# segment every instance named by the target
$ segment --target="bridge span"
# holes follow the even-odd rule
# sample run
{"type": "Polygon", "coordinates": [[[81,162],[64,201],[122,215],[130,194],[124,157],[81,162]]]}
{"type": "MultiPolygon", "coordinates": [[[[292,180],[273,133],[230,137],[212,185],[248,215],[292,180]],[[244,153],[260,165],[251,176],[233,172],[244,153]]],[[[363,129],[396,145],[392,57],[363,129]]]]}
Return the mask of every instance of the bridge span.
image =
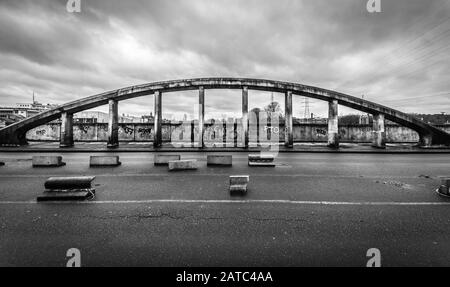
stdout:
{"type": "Polygon", "coordinates": [[[339,148],[338,123],[338,106],[341,105],[365,112],[373,115],[373,133],[372,146],[379,148],[385,148],[385,120],[389,120],[416,131],[419,135],[419,146],[444,145],[450,146],[450,134],[403,112],[366,100],[334,91],[295,83],[261,79],[237,78],[197,78],[195,79],[185,79],[151,83],[127,87],[91,96],[64,104],[54,109],[43,112],[33,117],[25,119],[0,130],[0,146],[18,146],[27,144],[26,133],[31,129],[57,119],[61,119],[60,146],[65,147],[73,146],[73,114],[85,110],[108,104],[109,108],[108,139],[108,147],[113,148],[119,146],[118,125],[118,103],[124,100],[154,94],[154,136],[153,143],[154,147],[162,147],[162,97],[164,93],[177,91],[198,90],[199,95],[198,134],[199,149],[204,147],[205,119],[204,121],[205,89],[242,89],[242,137],[243,145],[246,149],[249,145],[248,90],[255,90],[285,93],[285,124],[286,130],[285,147],[293,147],[292,95],[296,95],[318,99],[328,102],[329,109],[328,116],[328,146],[332,148],[339,148]]]}

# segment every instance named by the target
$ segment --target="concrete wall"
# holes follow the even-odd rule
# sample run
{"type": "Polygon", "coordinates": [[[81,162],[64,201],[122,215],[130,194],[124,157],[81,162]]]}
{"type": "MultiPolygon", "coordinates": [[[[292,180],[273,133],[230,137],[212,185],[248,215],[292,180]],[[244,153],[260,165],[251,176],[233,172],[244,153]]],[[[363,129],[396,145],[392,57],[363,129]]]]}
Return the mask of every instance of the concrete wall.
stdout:
{"type": "MultiPolygon", "coordinates": [[[[240,120],[236,123],[226,121],[225,125],[221,122],[212,123],[210,122],[205,124],[205,143],[213,144],[216,143],[223,143],[225,133],[227,143],[233,143],[236,141],[240,147],[242,140],[242,126],[240,120]],[[235,132],[235,125],[237,129],[235,132]]],[[[173,141],[171,142],[190,143],[192,137],[196,142],[198,138],[198,131],[197,122],[194,123],[194,129],[192,132],[192,122],[186,122],[184,123],[173,123],[171,124],[163,123],[162,128],[162,138],[164,142],[173,141]]],[[[152,123],[131,123],[129,124],[119,124],[119,140],[133,142],[149,142],[153,140],[154,132],[154,128],[152,123]]],[[[323,124],[295,124],[293,129],[294,141],[299,142],[327,142],[327,125],[323,124]]],[[[74,141],[107,141],[107,135],[108,125],[104,123],[98,123],[94,124],[74,124],[74,141]]],[[[348,125],[339,127],[340,142],[353,142],[358,143],[371,142],[372,134],[372,125],[348,125]]],[[[27,139],[33,141],[59,141],[60,127],[60,123],[50,123],[30,130],[27,134],[27,139]]],[[[419,138],[418,134],[414,131],[405,127],[394,125],[386,125],[386,142],[417,142],[419,138]]],[[[259,127],[259,141],[262,143],[279,140],[280,142],[284,142],[284,126],[276,127],[271,127],[263,123],[259,127]]],[[[249,136],[250,142],[257,142],[257,124],[252,122],[249,128],[249,136]]],[[[437,126],[450,134],[450,125],[437,126]]]]}

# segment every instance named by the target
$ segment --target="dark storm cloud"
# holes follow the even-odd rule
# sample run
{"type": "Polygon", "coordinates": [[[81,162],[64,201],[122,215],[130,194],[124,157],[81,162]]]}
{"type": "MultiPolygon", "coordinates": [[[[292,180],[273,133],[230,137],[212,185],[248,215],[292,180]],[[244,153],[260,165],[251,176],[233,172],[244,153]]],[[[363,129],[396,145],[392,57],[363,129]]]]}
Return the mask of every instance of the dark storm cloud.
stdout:
{"type": "MultiPolygon", "coordinates": [[[[124,86],[168,79],[217,76],[257,77],[298,82],[337,90],[358,96],[364,94],[366,98],[409,112],[438,112],[449,107],[448,94],[441,94],[450,90],[446,76],[450,71],[448,47],[450,43],[449,1],[439,0],[427,1],[413,0],[382,1],[382,13],[367,13],[365,0],[326,1],[257,1],[185,1],[181,0],[159,1],[81,0],[82,13],[70,13],[66,11],[66,1],[0,1],[0,104],[8,104],[12,101],[27,101],[32,91],[36,91],[41,101],[60,103],[124,86]]],[[[235,97],[229,97],[229,91],[211,97],[208,108],[213,113],[220,113],[220,108],[236,110],[235,97]]],[[[173,103],[164,102],[169,114],[180,114],[197,101],[187,94],[180,94],[179,99],[173,103]]],[[[136,99],[129,107],[131,112],[147,112],[148,106],[138,111],[140,100],[136,99]]],[[[126,103],[121,107],[126,114],[126,103]]]]}

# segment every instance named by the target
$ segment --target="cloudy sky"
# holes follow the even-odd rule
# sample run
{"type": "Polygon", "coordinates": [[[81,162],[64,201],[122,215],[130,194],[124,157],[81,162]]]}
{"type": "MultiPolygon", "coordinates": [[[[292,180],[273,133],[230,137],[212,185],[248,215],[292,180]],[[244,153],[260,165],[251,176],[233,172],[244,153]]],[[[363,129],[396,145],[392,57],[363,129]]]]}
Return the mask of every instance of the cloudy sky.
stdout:
{"type": "MultiPolygon", "coordinates": [[[[155,81],[202,77],[253,77],[296,82],[335,90],[368,99],[406,112],[429,113],[450,112],[450,0],[381,0],[382,13],[367,13],[365,0],[275,0],[240,0],[163,0],[159,1],[81,0],[81,13],[69,13],[66,9],[67,0],[0,0],[0,105],[13,105],[18,102],[30,102],[33,90],[40,102],[60,104],[108,90],[155,81]]],[[[207,91],[206,115],[240,114],[240,91],[207,91]]],[[[198,95],[194,92],[164,94],[163,102],[164,116],[178,118],[185,113],[193,117],[198,95]]],[[[152,95],[120,103],[120,112],[139,115],[148,113],[153,107],[152,95]]],[[[250,91],[250,108],[265,105],[270,101],[272,94],[250,91]]],[[[310,111],[319,115],[326,116],[326,103],[310,99],[310,111]]],[[[304,99],[297,97],[294,101],[294,116],[302,116],[304,112],[304,99]]],[[[283,97],[275,93],[274,98],[282,103],[283,97]]],[[[341,113],[352,112],[341,108],[341,113]]]]}

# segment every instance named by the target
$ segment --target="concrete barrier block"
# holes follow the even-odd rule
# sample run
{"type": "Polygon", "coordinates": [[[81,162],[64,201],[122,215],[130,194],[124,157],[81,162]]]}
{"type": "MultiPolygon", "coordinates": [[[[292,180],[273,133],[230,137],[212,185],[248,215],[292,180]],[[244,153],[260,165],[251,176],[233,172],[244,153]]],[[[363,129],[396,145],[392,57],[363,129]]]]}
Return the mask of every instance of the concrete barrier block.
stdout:
{"type": "Polygon", "coordinates": [[[249,160],[252,161],[273,161],[274,159],[274,155],[268,154],[249,154],[248,157],[249,160]]]}
{"type": "Polygon", "coordinates": [[[46,180],[44,185],[46,189],[43,194],[42,194],[37,197],[37,201],[64,201],[85,200],[91,198],[95,195],[95,189],[91,188],[91,184],[95,177],[93,176],[83,176],[79,177],[51,177],[46,180]]]}
{"type": "Polygon", "coordinates": [[[121,165],[121,162],[119,160],[119,156],[91,156],[90,159],[90,166],[93,167],[112,166],[117,166],[121,165]]]}
{"type": "Polygon", "coordinates": [[[35,167],[58,167],[66,165],[64,164],[66,163],[62,162],[62,156],[33,156],[32,159],[32,166],[35,167]]]}
{"type": "Polygon", "coordinates": [[[173,155],[175,154],[167,155],[155,154],[154,157],[154,165],[168,165],[169,163],[169,161],[176,161],[181,159],[180,155],[173,155]]]}
{"type": "Polygon", "coordinates": [[[248,165],[251,166],[261,166],[274,167],[275,165],[274,160],[274,156],[269,154],[249,154],[248,157],[248,165]]]}
{"type": "Polygon", "coordinates": [[[247,192],[247,188],[249,181],[249,175],[235,175],[229,177],[230,184],[229,189],[230,194],[232,195],[237,193],[242,194],[246,194],[247,192]]]}
{"type": "Polygon", "coordinates": [[[195,160],[177,160],[173,161],[169,161],[168,166],[169,164],[169,171],[188,170],[193,170],[197,169],[197,161],[195,160]]]}
{"type": "Polygon", "coordinates": [[[85,200],[91,198],[95,192],[94,190],[85,190],[81,191],[77,191],[75,192],[71,191],[67,192],[53,191],[47,191],[37,197],[37,201],[39,202],[46,201],[72,201],[85,200]]]}
{"type": "Polygon", "coordinates": [[[47,190],[77,190],[90,189],[92,181],[95,179],[95,176],[82,176],[78,177],[51,177],[46,180],[44,185],[47,190]]]}
{"type": "Polygon", "coordinates": [[[445,179],[441,179],[441,184],[439,188],[438,192],[443,195],[450,196],[450,178],[443,178],[445,179]]]}
{"type": "Polygon", "coordinates": [[[232,155],[207,155],[207,165],[218,166],[232,166],[232,155]]]}

